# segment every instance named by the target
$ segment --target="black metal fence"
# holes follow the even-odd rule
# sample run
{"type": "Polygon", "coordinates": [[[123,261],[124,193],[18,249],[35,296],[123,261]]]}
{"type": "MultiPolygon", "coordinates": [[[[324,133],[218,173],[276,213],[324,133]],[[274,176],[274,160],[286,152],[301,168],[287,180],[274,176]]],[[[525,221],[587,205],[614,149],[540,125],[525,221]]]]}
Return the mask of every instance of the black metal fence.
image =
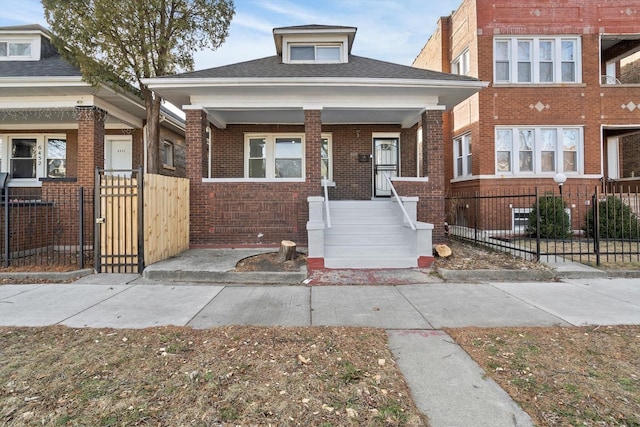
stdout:
{"type": "Polygon", "coordinates": [[[488,246],[529,259],[555,262],[574,261],[591,265],[632,263],[637,267],[640,262],[640,200],[638,188],[618,186],[615,192],[603,191],[601,187],[571,186],[565,185],[524,189],[517,188],[509,191],[451,195],[447,200],[447,216],[449,235],[455,238],[488,246]]]}
{"type": "Polygon", "coordinates": [[[61,271],[84,268],[92,264],[93,242],[92,228],[86,225],[91,224],[93,201],[91,196],[86,196],[83,187],[62,185],[37,188],[5,188],[1,198],[2,208],[2,230],[0,238],[2,252],[2,265],[4,269],[25,271],[49,269],[61,271]]]}

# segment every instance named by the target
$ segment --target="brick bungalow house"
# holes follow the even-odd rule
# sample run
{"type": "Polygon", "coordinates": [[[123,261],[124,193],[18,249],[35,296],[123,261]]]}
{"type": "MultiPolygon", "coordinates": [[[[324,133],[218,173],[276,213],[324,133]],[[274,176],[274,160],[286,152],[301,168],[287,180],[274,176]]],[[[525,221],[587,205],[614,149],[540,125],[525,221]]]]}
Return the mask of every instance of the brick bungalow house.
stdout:
{"type": "Polygon", "coordinates": [[[352,55],[351,50],[356,33],[355,27],[307,25],[273,29],[276,55],[247,62],[148,80],[149,87],[186,111],[187,175],[191,183],[191,211],[190,240],[192,247],[274,244],[285,238],[309,247],[309,267],[409,267],[428,265],[432,257],[431,241],[440,242],[444,237],[444,194],[442,113],[487,85],[476,78],[419,69],[352,55]],[[405,214],[396,202],[387,176],[404,203],[405,214]]]}
{"type": "MultiPolygon", "coordinates": [[[[489,87],[458,104],[444,116],[445,163],[446,191],[452,194],[498,191],[539,186],[554,186],[556,174],[564,174],[567,179],[565,186],[587,186],[592,189],[599,185],[613,189],[639,185],[640,169],[640,3],[632,0],[570,0],[566,1],[542,0],[515,3],[509,0],[464,0],[452,14],[439,20],[437,30],[432,34],[412,65],[418,67],[474,77],[491,83],[489,87]]],[[[515,229],[519,215],[527,215],[523,207],[511,206],[512,216],[507,228],[515,229]]]]}
{"type": "MultiPolygon", "coordinates": [[[[0,27],[0,177],[9,197],[1,199],[8,214],[1,213],[3,227],[0,236],[3,260],[22,259],[28,254],[48,252],[54,247],[75,254],[93,246],[94,227],[92,198],[96,168],[127,170],[145,165],[145,123],[146,115],[144,102],[131,87],[102,84],[93,86],[83,81],[81,71],[62,57],[52,44],[50,31],[38,25],[0,27]],[[78,207],[76,199],[68,200],[71,194],[78,194],[84,189],[85,208],[78,207]],[[84,231],[80,231],[79,222],[85,223],[84,231]]],[[[185,177],[184,120],[165,109],[161,124],[161,157],[164,161],[160,174],[185,177]]]]}

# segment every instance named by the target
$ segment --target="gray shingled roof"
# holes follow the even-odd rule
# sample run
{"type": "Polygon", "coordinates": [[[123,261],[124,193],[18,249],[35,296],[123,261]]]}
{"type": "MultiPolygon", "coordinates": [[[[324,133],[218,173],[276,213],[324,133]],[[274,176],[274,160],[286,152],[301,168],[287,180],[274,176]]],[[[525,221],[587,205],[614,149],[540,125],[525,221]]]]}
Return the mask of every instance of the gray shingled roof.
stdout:
{"type": "Polygon", "coordinates": [[[57,55],[37,61],[0,61],[0,77],[70,77],[74,76],[81,77],[81,72],[78,68],[73,66],[58,54],[57,55]]]}
{"type": "Polygon", "coordinates": [[[365,79],[373,78],[464,81],[478,81],[475,78],[434,71],[391,63],[358,56],[349,55],[349,63],[314,64],[283,64],[280,56],[275,55],[269,57],[208,69],[168,76],[165,78],[273,78],[361,78],[365,79]]]}

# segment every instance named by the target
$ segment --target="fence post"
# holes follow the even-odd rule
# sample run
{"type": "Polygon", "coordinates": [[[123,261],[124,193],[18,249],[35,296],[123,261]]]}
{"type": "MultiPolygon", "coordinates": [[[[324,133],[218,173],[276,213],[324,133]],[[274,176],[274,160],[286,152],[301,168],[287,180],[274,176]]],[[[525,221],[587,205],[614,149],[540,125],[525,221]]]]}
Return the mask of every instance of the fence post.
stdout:
{"type": "Polygon", "coordinates": [[[84,269],[85,262],[84,257],[84,187],[79,187],[78,199],[79,207],[79,268],[84,269]]]}
{"type": "Polygon", "coordinates": [[[475,192],[474,203],[474,208],[475,212],[474,219],[474,244],[478,244],[478,217],[479,211],[478,213],[479,207],[478,209],[479,201],[479,196],[478,191],[475,192]]]}
{"type": "Polygon", "coordinates": [[[599,236],[600,232],[599,221],[599,199],[598,195],[599,189],[596,185],[595,192],[593,198],[593,220],[594,244],[594,248],[596,256],[596,266],[600,266],[600,240],[599,236]]]}
{"type": "Polygon", "coordinates": [[[94,229],[94,269],[96,273],[101,273],[101,249],[100,234],[101,232],[100,223],[97,223],[101,213],[101,181],[100,170],[96,167],[95,171],[94,206],[94,215],[93,219],[94,229]]]}
{"type": "Polygon", "coordinates": [[[138,238],[138,273],[142,274],[145,265],[144,260],[144,255],[145,251],[144,244],[144,196],[143,192],[144,186],[143,184],[144,176],[142,167],[138,167],[138,178],[137,182],[138,188],[138,232],[137,240],[138,238]]]}
{"type": "Polygon", "coordinates": [[[536,207],[536,256],[538,261],[540,261],[541,255],[540,226],[541,228],[540,217],[540,206],[538,192],[538,186],[535,187],[534,196],[535,198],[534,203],[536,207]]]}
{"type": "Polygon", "coordinates": [[[3,203],[4,201],[4,266],[5,268],[9,267],[10,261],[9,262],[10,252],[10,247],[9,249],[10,240],[9,231],[10,233],[9,214],[9,188],[5,186],[3,193],[4,198],[3,203]]]}

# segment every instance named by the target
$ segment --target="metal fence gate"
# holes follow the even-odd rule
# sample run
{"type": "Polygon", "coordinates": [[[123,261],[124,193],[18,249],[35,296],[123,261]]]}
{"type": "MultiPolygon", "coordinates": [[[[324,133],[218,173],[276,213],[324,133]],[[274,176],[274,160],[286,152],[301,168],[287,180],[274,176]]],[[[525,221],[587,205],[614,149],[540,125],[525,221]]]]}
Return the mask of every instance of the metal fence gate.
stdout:
{"type": "Polygon", "coordinates": [[[95,269],[97,273],[142,273],[144,266],[143,201],[143,179],[142,168],[134,170],[110,170],[96,169],[95,180],[95,269]]]}

